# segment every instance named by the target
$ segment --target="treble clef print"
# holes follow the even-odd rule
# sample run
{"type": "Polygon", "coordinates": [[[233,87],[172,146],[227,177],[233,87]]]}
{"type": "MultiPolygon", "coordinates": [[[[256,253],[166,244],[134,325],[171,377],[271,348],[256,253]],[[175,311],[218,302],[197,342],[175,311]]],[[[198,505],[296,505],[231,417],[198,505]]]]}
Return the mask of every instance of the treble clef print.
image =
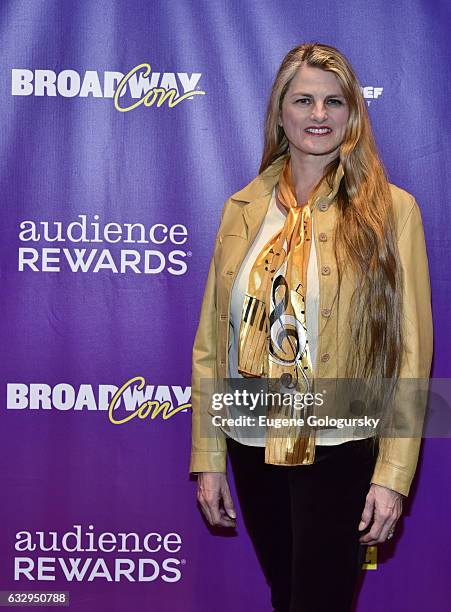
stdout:
{"type": "Polygon", "coordinates": [[[289,296],[289,289],[286,281],[283,275],[279,274],[274,280],[272,287],[272,303],[274,303],[274,307],[269,315],[270,338],[269,347],[269,352],[279,363],[294,364],[298,358],[299,348],[299,337],[295,318],[291,315],[285,315],[288,306],[289,296]],[[291,348],[290,354],[285,350],[283,344],[285,340],[291,348]]]}

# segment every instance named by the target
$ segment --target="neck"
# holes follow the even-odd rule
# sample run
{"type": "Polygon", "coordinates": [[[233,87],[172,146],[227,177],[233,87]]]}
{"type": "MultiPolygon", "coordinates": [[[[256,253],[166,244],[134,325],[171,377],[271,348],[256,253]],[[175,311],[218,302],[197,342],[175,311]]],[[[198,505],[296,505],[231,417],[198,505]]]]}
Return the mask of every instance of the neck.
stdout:
{"type": "Polygon", "coordinates": [[[309,195],[317,184],[322,178],[324,174],[326,166],[337,156],[335,150],[332,155],[308,155],[300,154],[295,151],[290,151],[292,167],[292,177],[299,205],[309,200],[309,195]]]}

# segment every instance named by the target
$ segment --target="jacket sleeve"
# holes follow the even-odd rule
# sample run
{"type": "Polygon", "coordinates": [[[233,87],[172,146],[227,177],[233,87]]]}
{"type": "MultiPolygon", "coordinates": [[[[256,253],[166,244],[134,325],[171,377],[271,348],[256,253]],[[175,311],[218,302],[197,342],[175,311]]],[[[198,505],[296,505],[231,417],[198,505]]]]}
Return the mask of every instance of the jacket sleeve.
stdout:
{"type": "MultiPolygon", "coordinates": [[[[192,361],[191,399],[192,407],[192,440],[191,449],[190,472],[226,472],[226,448],[225,435],[220,428],[212,425],[210,416],[207,412],[209,397],[212,386],[211,381],[216,380],[217,326],[216,293],[216,279],[214,254],[211,259],[207,281],[202,303],[200,318],[193,346],[192,361]]],[[[225,206],[222,215],[224,216],[225,206]]],[[[216,238],[215,249],[217,244],[216,238]]]]}
{"type": "Polygon", "coordinates": [[[407,398],[408,379],[414,379],[420,383],[429,379],[433,348],[433,326],[432,319],[430,282],[424,234],[420,210],[412,195],[412,204],[405,223],[398,238],[398,246],[403,277],[403,312],[402,321],[405,345],[401,361],[399,379],[399,390],[395,394],[394,409],[397,413],[393,416],[398,423],[410,423],[415,420],[412,429],[416,434],[411,437],[399,436],[381,438],[379,442],[379,452],[371,482],[387,487],[407,496],[416,470],[421,442],[421,432],[427,401],[427,392],[417,396],[415,400],[415,410],[407,398]]]}

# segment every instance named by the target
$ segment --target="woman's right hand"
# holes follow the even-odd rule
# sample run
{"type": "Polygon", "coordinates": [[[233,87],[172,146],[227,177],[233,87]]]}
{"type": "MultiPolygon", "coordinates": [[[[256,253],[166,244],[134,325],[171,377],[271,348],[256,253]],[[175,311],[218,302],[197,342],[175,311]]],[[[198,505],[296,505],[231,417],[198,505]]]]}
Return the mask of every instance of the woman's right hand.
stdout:
{"type": "Polygon", "coordinates": [[[215,526],[232,527],[236,527],[236,513],[231,495],[226,473],[218,472],[200,472],[198,476],[197,498],[201,506],[203,512],[210,525],[215,526]]]}

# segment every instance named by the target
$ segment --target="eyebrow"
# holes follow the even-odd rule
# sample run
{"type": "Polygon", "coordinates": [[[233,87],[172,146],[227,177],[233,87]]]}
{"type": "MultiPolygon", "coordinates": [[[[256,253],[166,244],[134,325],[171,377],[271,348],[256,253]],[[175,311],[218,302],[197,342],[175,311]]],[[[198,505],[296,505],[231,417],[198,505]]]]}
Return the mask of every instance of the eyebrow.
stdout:
{"type": "MultiPolygon", "coordinates": [[[[295,96],[301,96],[313,98],[315,97],[311,94],[302,92],[297,92],[290,95],[295,96]]],[[[339,94],[332,94],[325,97],[328,98],[340,98],[344,99],[344,96],[339,94]]]]}

